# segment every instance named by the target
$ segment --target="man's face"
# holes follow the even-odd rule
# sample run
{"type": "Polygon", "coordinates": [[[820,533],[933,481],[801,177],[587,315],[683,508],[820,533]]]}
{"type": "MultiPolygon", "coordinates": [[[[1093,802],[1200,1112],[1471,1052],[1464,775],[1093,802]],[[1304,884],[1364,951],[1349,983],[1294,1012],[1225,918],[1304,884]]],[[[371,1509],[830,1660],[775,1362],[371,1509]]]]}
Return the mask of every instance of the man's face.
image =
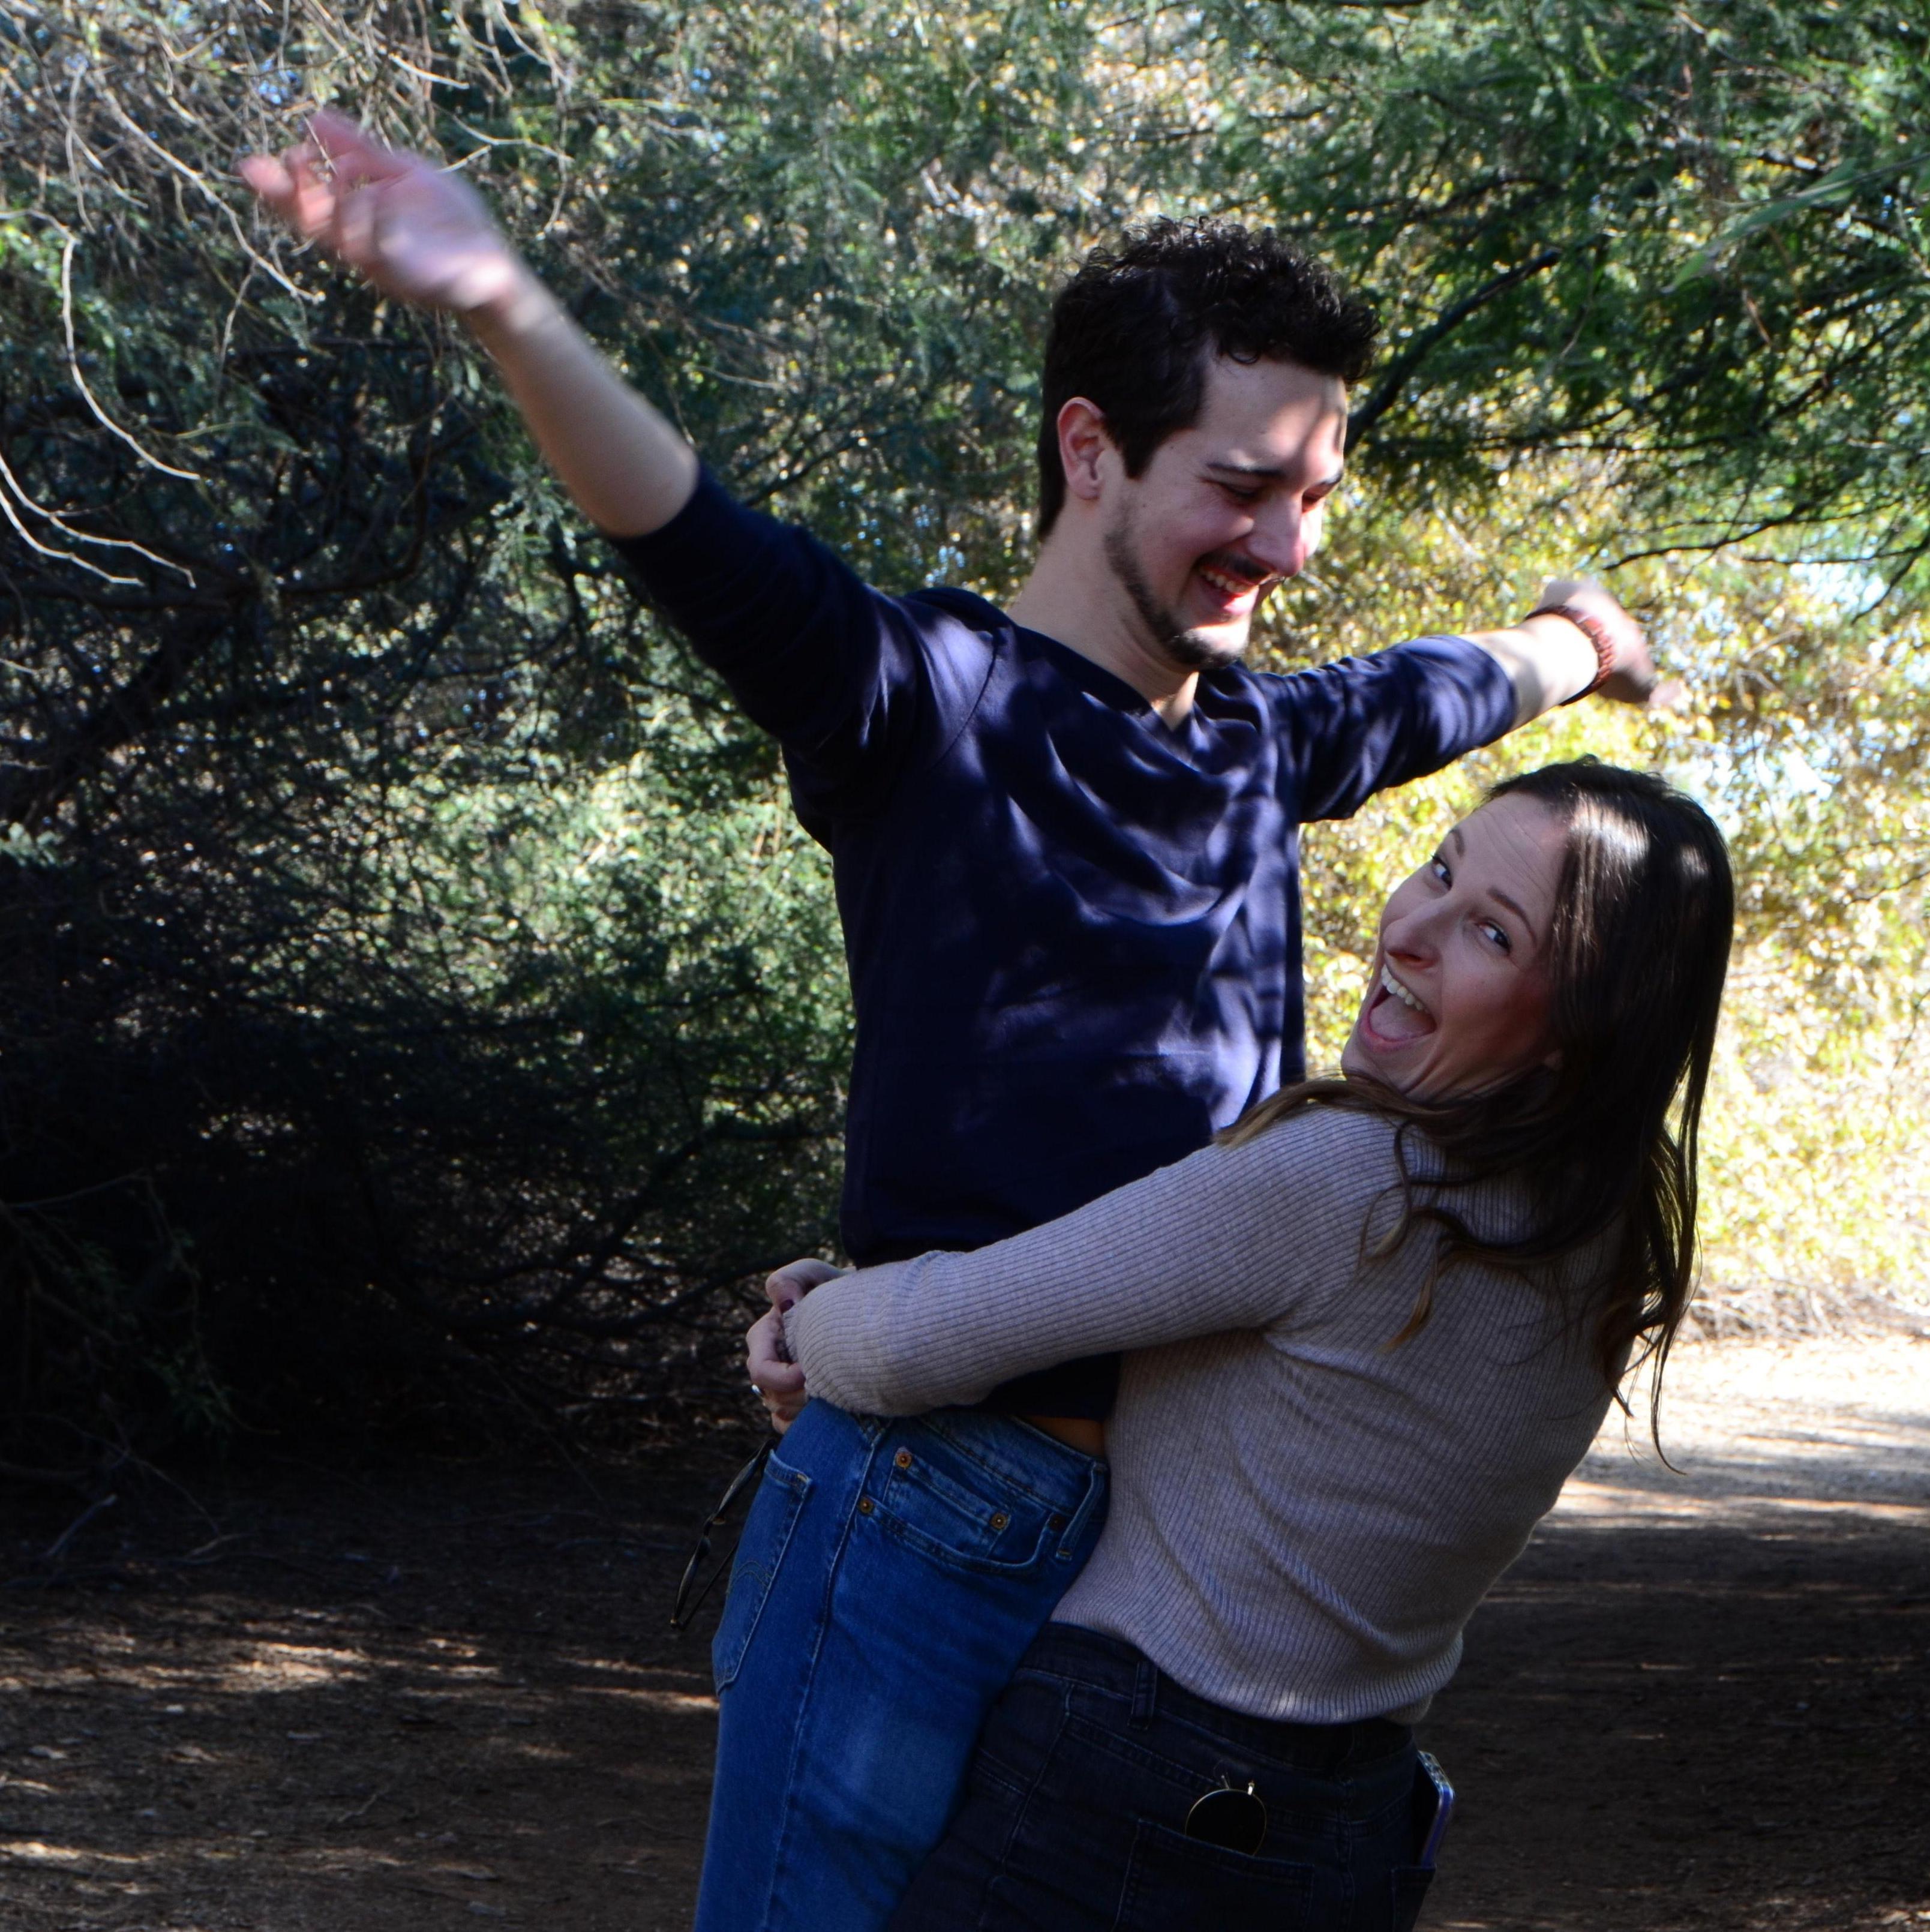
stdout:
{"type": "Polygon", "coordinates": [[[1143,642],[1185,669],[1209,669],[1236,661],[1247,647],[1253,614],[1269,590],[1302,569],[1318,543],[1324,503],[1341,476],[1347,422],[1344,385],[1295,364],[1269,360],[1248,364],[1217,357],[1209,364],[1200,419],[1160,446],[1140,478],[1126,477],[1122,464],[1107,466],[1104,555],[1143,630],[1143,642]]]}

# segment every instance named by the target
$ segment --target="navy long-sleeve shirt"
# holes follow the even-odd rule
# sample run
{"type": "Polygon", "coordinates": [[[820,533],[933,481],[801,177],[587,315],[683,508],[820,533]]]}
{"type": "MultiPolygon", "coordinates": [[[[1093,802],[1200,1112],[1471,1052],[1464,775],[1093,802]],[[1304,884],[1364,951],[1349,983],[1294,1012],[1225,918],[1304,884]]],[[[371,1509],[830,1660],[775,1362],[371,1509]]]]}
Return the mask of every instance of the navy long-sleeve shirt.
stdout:
{"type": "MultiPolygon", "coordinates": [[[[972,594],[943,589],[892,597],[870,586],[809,534],[745,509],[706,473],[691,500],[664,530],[616,545],[658,604],[724,678],[748,716],[780,740],[800,820],[831,854],[856,1013],[842,1216],[844,1244],[860,1264],[981,1245],[1050,1220],[1197,1150],[1257,1100],[1304,1072],[1298,826],[1352,814],[1374,791],[1425,774],[1509,728],[1516,695],[1505,670],[1469,640],[1437,636],[1285,676],[1230,668],[1201,675],[1192,711],[1174,727],[1118,677],[972,594]]],[[[1094,1358],[1008,1384],[999,1406],[1033,1413],[1103,1417],[1110,1408],[1116,1358],[1094,1358]]]]}

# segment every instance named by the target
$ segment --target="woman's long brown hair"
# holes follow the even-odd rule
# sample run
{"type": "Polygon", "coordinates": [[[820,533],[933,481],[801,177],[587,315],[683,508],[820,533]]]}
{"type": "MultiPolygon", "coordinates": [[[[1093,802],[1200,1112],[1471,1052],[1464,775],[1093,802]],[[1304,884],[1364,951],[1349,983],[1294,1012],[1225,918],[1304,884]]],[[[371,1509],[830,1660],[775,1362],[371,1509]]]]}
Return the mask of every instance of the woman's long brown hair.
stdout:
{"type": "Polygon", "coordinates": [[[1566,840],[1547,951],[1557,1064],[1493,1090],[1443,1102],[1424,1102],[1363,1078],[1302,1081],[1256,1106],[1221,1138],[1236,1144],[1312,1103],[1374,1112],[1395,1120],[1405,1209],[1383,1252],[1425,1223],[1440,1231],[1436,1267],[1398,1342],[1428,1320],[1440,1269],[1461,1256],[1536,1274],[1602,1242],[1605,1259],[1589,1297],[1596,1360],[1613,1388],[1639,1342],[1659,1372],[1694,1289],[1700,1126],[1734,927],[1734,887],[1725,842],[1706,811],[1659,777],[1583,758],[1504,780],[1487,795],[1536,799],[1566,824],[1566,840]],[[1513,1240],[1483,1240],[1448,1204],[1456,1192],[1505,1179],[1526,1188],[1529,1229],[1513,1240]]]}

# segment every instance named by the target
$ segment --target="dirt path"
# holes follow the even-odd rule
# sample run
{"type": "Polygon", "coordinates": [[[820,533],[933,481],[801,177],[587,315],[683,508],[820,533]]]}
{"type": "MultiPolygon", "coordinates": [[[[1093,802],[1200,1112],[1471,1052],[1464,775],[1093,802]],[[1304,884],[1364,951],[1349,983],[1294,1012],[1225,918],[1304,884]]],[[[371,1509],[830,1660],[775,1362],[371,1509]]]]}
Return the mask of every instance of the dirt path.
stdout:
{"type": "MultiPolygon", "coordinates": [[[[44,1501],[6,1499],[0,1590],[0,1926],[7,1932],[427,1932],[496,1919],[579,1932],[668,1932],[685,1925],[701,1833],[712,1726],[703,1640],[667,1637],[663,1621],[692,1517],[735,1464],[734,1444],[675,1465],[596,1478],[418,1468],[388,1480],[284,1468],[238,1484],[197,1480],[188,1498],[130,1496],[73,1534],[52,1588],[43,1552],[68,1526],[44,1501]]],[[[1841,1932],[1930,1923],[1930,1343],[1887,1340],[1684,1349],[1665,1416],[1678,1475],[1605,1437],[1529,1551],[1470,1627],[1467,1663],[1425,1728],[1464,1793],[1444,1870],[1423,1923],[1440,1932],[1673,1932],[1680,1928],[1841,1932]]]]}
{"type": "Polygon", "coordinates": [[[1465,1665],[1432,1712],[1424,1738],[1451,1768],[1464,1794],[1455,1836],[1423,1924],[1440,1932],[1675,1932],[1675,1928],[1827,1932],[1930,1923],[1930,1342],[1891,1338],[1685,1347],[1671,1367],[1663,1436],[1677,1474],[1662,1466],[1635,1430],[1613,1420],[1551,1517],[1470,1627],[1465,1665]]]}

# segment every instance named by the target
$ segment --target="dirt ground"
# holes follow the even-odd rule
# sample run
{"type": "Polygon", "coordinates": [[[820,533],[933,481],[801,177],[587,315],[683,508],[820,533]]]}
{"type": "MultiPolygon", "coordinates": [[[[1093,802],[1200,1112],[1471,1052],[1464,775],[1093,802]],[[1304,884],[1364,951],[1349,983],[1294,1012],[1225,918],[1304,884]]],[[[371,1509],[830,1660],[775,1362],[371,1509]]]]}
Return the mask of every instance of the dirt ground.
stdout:
{"type": "MultiPolygon", "coordinates": [[[[0,1496],[0,1923],[7,1932],[418,1932],[497,1919],[580,1932],[650,1932],[686,1926],[701,1840],[715,1711],[705,1674],[707,1630],[673,1637],[665,1616],[692,1525],[742,1447],[723,1442],[671,1463],[589,1474],[417,1466],[379,1478],[277,1462],[242,1480],[200,1476],[131,1492],[67,1537],[72,1511],[33,1496],[0,1496]]],[[[1466,1664],[1423,1730],[1463,1794],[1425,1925],[1442,1932],[1672,1932],[1681,1928],[1836,1932],[1930,1923],[1930,1342],[1868,1339],[1687,1348],[1679,1353],[1665,1421],[1677,1475],[1609,1431],[1531,1546],[1470,1627],[1466,1664]]]]}

